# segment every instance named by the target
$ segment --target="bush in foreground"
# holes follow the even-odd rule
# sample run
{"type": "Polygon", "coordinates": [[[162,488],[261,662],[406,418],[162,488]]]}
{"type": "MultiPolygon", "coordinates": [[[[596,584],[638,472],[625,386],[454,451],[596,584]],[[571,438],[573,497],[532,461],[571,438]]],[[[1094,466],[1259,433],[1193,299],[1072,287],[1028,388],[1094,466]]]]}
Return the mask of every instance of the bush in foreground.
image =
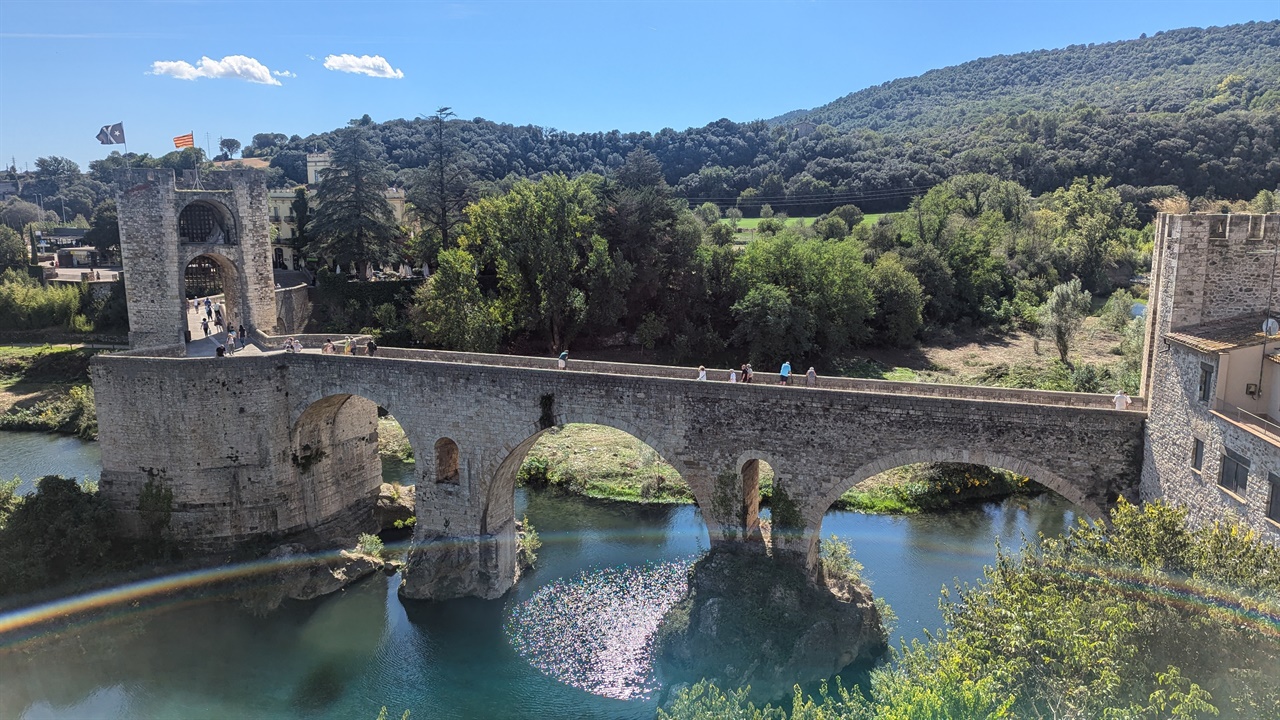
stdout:
{"type": "Polygon", "coordinates": [[[1188,529],[1185,512],[1157,502],[1139,507],[1122,503],[1112,514],[1112,527],[1082,522],[1065,538],[1045,539],[1039,549],[1027,545],[1017,556],[1002,552],[980,582],[944,594],[945,638],[904,647],[898,665],[873,671],[868,689],[823,688],[815,697],[797,693],[791,711],[751,705],[746,694],[698,684],[681,693],[659,717],[680,719],[722,717],[768,720],[1051,717],[1060,718],[1195,718],[1216,716],[1257,719],[1280,717],[1280,556],[1280,551],[1240,524],[1224,521],[1199,530],[1188,529]]]}

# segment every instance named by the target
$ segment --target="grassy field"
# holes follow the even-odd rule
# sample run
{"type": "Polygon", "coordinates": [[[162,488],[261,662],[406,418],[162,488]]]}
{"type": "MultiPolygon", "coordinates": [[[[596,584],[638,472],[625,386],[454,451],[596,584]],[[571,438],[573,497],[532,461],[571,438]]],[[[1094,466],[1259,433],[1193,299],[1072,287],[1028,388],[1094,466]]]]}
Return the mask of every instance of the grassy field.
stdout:
{"type": "MultiPolygon", "coordinates": [[[[760,222],[761,218],[744,218],[738,222],[738,236],[734,243],[744,244],[754,238],[756,229],[760,222]]],[[[816,220],[816,216],[807,216],[803,217],[788,218],[788,227],[801,221],[805,225],[811,225],[816,220]]],[[[887,214],[867,214],[859,225],[869,227],[887,214]]]]}

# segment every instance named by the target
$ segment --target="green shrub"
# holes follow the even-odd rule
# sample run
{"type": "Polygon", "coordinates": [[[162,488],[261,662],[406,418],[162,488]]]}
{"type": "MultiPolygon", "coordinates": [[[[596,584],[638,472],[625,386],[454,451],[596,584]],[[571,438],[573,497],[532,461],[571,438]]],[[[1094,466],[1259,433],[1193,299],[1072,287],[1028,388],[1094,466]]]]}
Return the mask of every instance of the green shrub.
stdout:
{"type": "Polygon", "coordinates": [[[517,559],[521,567],[532,567],[536,562],[538,549],[543,545],[535,529],[526,516],[522,520],[522,531],[517,538],[517,559]]]}
{"type": "Polygon", "coordinates": [[[116,566],[125,559],[113,551],[112,540],[116,523],[115,513],[106,501],[96,493],[88,492],[74,480],[56,476],[46,476],[37,481],[35,490],[17,503],[13,502],[11,490],[7,500],[0,499],[13,508],[0,528],[0,594],[31,592],[61,583],[80,582],[116,566]]]}
{"type": "Polygon", "coordinates": [[[868,695],[836,686],[806,698],[798,689],[789,713],[779,708],[749,706],[745,693],[699,684],[681,692],[658,717],[685,719],[724,717],[777,720],[853,720],[927,718],[1210,718],[1280,718],[1280,673],[1275,673],[1280,637],[1262,628],[1280,613],[1280,550],[1243,525],[1222,521],[1195,531],[1186,525],[1186,511],[1155,502],[1136,507],[1120,501],[1108,525],[1081,521],[1068,535],[1025,546],[1017,555],[1002,551],[980,582],[943,593],[946,634],[904,648],[896,664],[872,670],[868,695]]]}
{"type": "Polygon", "coordinates": [[[516,479],[518,486],[536,488],[544,488],[551,482],[551,469],[550,462],[546,457],[538,455],[530,455],[524,461],[518,470],[516,479]]]}
{"type": "Polygon", "coordinates": [[[859,581],[864,568],[862,564],[854,558],[854,552],[851,544],[832,534],[827,540],[820,543],[820,558],[825,575],[829,578],[852,583],[859,581]]]}
{"type": "Polygon", "coordinates": [[[359,553],[379,558],[383,558],[385,550],[383,542],[377,535],[364,533],[359,536],[357,547],[359,553]]]}

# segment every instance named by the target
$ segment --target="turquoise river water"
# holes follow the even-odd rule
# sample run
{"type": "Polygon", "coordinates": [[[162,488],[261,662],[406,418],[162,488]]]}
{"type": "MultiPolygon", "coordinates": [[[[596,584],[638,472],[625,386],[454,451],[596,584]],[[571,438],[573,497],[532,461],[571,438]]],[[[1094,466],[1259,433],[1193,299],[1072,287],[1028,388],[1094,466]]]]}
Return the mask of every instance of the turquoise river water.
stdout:
{"type": "MultiPolygon", "coordinates": [[[[536,527],[544,543],[537,567],[503,598],[494,601],[402,602],[396,593],[399,576],[374,575],[337,594],[313,602],[289,604],[264,618],[252,615],[234,601],[209,595],[177,601],[128,603],[111,608],[92,623],[69,629],[55,652],[32,652],[29,644],[13,645],[0,636],[0,717],[30,720],[49,718],[375,718],[383,705],[395,719],[407,708],[414,719],[653,718],[661,693],[661,682],[652,675],[648,640],[662,613],[684,590],[685,568],[708,546],[705,525],[695,507],[648,507],[518,491],[518,511],[536,527]]],[[[1038,533],[1059,534],[1073,521],[1073,508],[1055,495],[977,506],[944,514],[897,517],[831,511],[824,522],[823,536],[834,533],[851,542],[876,595],[887,599],[899,617],[894,642],[917,638],[940,626],[939,589],[956,581],[974,582],[995,556],[997,537],[1008,547],[1038,533]]],[[[97,448],[91,444],[38,435],[0,434],[0,471],[97,476],[97,448]]],[[[388,464],[385,471],[412,477],[412,466],[388,464]]]]}

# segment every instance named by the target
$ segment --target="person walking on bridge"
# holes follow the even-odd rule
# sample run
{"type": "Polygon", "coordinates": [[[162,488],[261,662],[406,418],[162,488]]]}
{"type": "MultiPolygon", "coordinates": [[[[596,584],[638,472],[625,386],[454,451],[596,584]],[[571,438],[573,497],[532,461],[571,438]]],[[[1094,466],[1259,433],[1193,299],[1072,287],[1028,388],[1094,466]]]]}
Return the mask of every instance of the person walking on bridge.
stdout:
{"type": "Polygon", "coordinates": [[[703,381],[707,380],[707,374],[705,366],[700,365],[698,369],[698,373],[697,380],[703,381]]]}
{"type": "Polygon", "coordinates": [[[558,369],[563,370],[567,369],[567,363],[569,355],[567,349],[560,353],[557,362],[558,369]]]}
{"type": "Polygon", "coordinates": [[[806,374],[806,387],[816,387],[816,373],[815,368],[811,366],[808,370],[806,374]]]}
{"type": "Polygon", "coordinates": [[[1116,395],[1113,398],[1114,405],[1117,410],[1127,410],[1132,403],[1131,399],[1122,389],[1117,391],[1116,395]]]}
{"type": "Polygon", "coordinates": [[[789,361],[784,361],[780,370],[780,385],[788,385],[791,373],[791,366],[789,361]]]}

